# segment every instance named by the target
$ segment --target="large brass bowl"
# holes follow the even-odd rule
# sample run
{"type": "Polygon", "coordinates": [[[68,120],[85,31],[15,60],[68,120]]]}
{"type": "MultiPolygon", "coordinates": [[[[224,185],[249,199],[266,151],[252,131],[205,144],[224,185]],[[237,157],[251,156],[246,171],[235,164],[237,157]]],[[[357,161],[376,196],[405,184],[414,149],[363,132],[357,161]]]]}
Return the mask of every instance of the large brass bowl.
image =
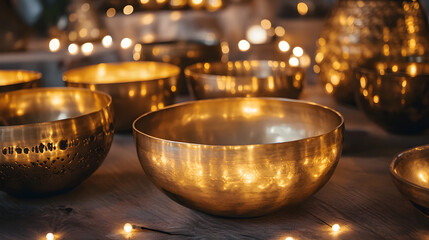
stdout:
{"type": "Polygon", "coordinates": [[[122,63],[106,63],[74,69],[65,72],[63,78],[67,86],[88,88],[92,90],[99,90],[107,93],[112,96],[115,121],[115,129],[121,131],[130,130],[135,119],[144,113],[162,108],[166,106],[174,103],[177,90],[177,80],[180,72],[180,68],[171,64],[155,62],[126,62],[122,63]]]}
{"type": "Polygon", "coordinates": [[[398,155],[392,162],[390,166],[390,171],[393,181],[399,190],[415,207],[428,216],[429,216],[429,145],[418,147],[404,152],[398,155]]]}
{"type": "Polygon", "coordinates": [[[251,61],[239,61],[223,63],[224,62],[204,63],[198,63],[190,66],[185,69],[185,74],[192,93],[198,99],[237,97],[275,97],[298,98],[303,88],[305,74],[305,70],[300,67],[293,67],[284,62],[260,60],[253,60],[251,61]]]}
{"type": "Polygon", "coordinates": [[[356,96],[356,100],[359,106],[366,114],[373,121],[389,132],[401,134],[410,134],[422,132],[429,127],[429,62],[424,63],[412,62],[375,62],[362,67],[356,73],[356,86],[355,90],[356,96]]]}
{"type": "Polygon", "coordinates": [[[214,215],[233,217],[252,217],[267,214],[285,206],[300,202],[312,195],[324,185],[332,175],[340,157],[343,143],[344,121],[340,114],[326,107],[302,101],[270,98],[230,98],[198,101],[175,105],[164,109],[146,114],[136,120],[133,125],[136,145],[140,162],[146,174],[152,182],[172,199],[185,206],[214,215]]]}
{"type": "Polygon", "coordinates": [[[41,83],[42,74],[38,72],[23,70],[0,70],[0,93],[10,91],[22,89],[33,88],[38,87],[41,83]]]}
{"type": "Polygon", "coordinates": [[[38,88],[34,89],[7,92],[0,95],[0,189],[12,195],[25,196],[31,196],[44,195],[72,188],[92,174],[100,165],[109,151],[113,137],[113,118],[111,110],[111,99],[107,94],[76,88],[38,88]]]}

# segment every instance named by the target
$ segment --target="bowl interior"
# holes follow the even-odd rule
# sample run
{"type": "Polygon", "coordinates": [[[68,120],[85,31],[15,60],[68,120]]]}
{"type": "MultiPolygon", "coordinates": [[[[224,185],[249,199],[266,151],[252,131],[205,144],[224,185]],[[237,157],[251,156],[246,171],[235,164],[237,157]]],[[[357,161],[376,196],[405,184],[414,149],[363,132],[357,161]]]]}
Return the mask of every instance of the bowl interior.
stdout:
{"type": "Polygon", "coordinates": [[[190,71],[195,74],[203,74],[217,76],[246,77],[267,78],[271,76],[278,76],[284,74],[290,75],[293,69],[298,69],[298,67],[294,67],[288,66],[285,62],[269,61],[237,61],[233,62],[229,62],[225,63],[221,62],[207,63],[199,63],[189,67],[190,71]]]}
{"type": "Polygon", "coordinates": [[[76,117],[99,111],[109,105],[111,100],[108,95],[83,89],[63,88],[42,88],[38,89],[14,91],[0,95],[0,126],[7,126],[46,122],[59,120],[76,117]]]}
{"type": "Polygon", "coordinates": [[[425,188],[429,190],[429,147],[425,148],[427,149],[422,150],[418,149],[413,151],[413,150],[406,152],[402,154],[398,157],[394,166],[393,167],[393,171],[400,177],[420,187],[425,188]]]}
{"type": "Polygon", "coordinates": [[[41,78],[41,73],[31,71],[19,70],[0,70],[0,86],[12,85],[15,84],[33,81],[41,78]]]}
{"type": "Polygon", "coordinates": [[[298,101],[270,99],[242,98],[234,98],[232,99],[223,99],[200,101],[184,104],[150,113],[139,119],[135,122],[135,129],[145,134],[158,138],[174,141],[199,144],[216,145],[241,145],[277,143],[297,140],[322,135],[334,130],[342,123],[342,118],[336,112],[318,105],[298,101]]]}
{"type": "Polygon", "coordinates": [[[104,63],[70,70],[64,73],[63,81],[79,83],[100,84],[104,84],[132,82],[147,81],[167,78],[180,74],[180,69],[176,66],[167,63],[151,62],[126,62],[124,63],[104,63]]]}

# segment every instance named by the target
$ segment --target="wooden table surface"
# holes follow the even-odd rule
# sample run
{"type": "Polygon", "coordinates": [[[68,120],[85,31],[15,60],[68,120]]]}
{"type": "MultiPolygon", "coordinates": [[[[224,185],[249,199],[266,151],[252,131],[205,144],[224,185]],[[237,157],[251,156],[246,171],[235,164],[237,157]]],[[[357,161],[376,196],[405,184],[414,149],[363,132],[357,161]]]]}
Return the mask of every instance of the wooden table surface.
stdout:
{"type": "Polygon", "coordinates": [[[406,200],[402,197],[390,179],[388,167],[395,154],[413,146],[429,144],[429,134],[414,136],[398,136],[387,134],[370,121],[360,112],[352,107],[338,105],[321,91],[321,86],[307,86],[301,98],[333,107],[344,115],[346,122],[346,130],[344,148],[340,162],[331,180],[318,192],[312,197],[293,209],[285,209],[271,215],[249,219],[228,219],[215,217],[191,210],[174,202],[154,187],[146,177],[139,163],[131,134],[117,134],[106,160],[94,174],[73,190],[58,196],[36,199],[17,199],[0,192],[0,239],[45,239],[46,233],[53,232],[57,239],[223,239],[284,239],[289,236],[295,239],[429,239],[429,219],[422,215],[406,200]],[[126,236],[123,231],[123,225],[128,222],[154,230],[134,231],[131,236],[126,236]],[[336,223],[342,227],[339,233],[333,233],[330,226],[336,223]]]}

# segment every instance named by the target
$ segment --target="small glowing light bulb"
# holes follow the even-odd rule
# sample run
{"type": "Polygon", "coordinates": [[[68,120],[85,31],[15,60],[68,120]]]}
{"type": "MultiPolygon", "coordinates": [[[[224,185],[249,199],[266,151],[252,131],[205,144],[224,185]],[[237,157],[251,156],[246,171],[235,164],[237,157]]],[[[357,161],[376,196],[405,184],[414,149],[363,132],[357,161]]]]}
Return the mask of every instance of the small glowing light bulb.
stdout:
{"type": "Polygon", "coordinates": [[[56,38],[52,38],[54,39],[50,40],[49,44],[49,48],[51,52],[54,52],[58,51],[60,47],[60,43],[59,39],[56,38]]]}
{"type": "Polygon", "coordinates": [[[335,224],[332,226],[332,230],[335,232],[337,232],[341,229],[340,228],[339,224],[335,224]]]}
{"type": "Polygon", "coordinates": [[[107,36],[103,37],[102,41],[102,45],[107,48],[109,48],[112,44],[113,40],[111,36],[109,35],[105,35],[107,36]]]}
{"type": "Polygon", "coordinates": [[[72,45],[71,43],[68,47],[68,50],[71,55],[75,55],[78,54],[79,48],[77,44],[72,43],[72,45]]]}
{"type": "Polygon", "coordinates": [[[46,239],[49,240],[54,240],[55,238],[53,233],[49,233],[47,234],[46,235],[46,239]]]}
{"type": "Polygon", "coordinates": [[[86,43],[85,43],[81,46],[81,50],[84,55],[87,56],[89,55],[93,52],[94,48],[93,44],[88,42],[86,43]]]}
{"type": "Polygon", "coordinates": [[[132,40],[129,38],[123,38],[120,44],[121,46],[121,48],[126,49],[130,48],[132,44],[132,40]]]}
{"type": "Polygon", "coordinates": [[[239,50],[245,52],[243,51],[248,51],[250,48],[250,43],[248,41],[244,40],[240,40],[238,44],[239,50]]]}
{"type": "Polygon", "coordinates": [[[304,53],[303,49],[300,47],[295,47],[293,50],[293,54],[298,57],[301,57],[304,53]]]}
{"type": "Polygon", "coordinates": [[[278,45],[279,49],[283,52],[285,52],[289,51],[290,47],[289,43],[287,41],[281,40],[283,41],[280,41],[278,45]]]}
{"type": "Polygon", "coordinates": [[[133,227],[130,223],[126,223],[124,226],[124,230],[126,233],[130,233],[132,231],[133,227]]]}

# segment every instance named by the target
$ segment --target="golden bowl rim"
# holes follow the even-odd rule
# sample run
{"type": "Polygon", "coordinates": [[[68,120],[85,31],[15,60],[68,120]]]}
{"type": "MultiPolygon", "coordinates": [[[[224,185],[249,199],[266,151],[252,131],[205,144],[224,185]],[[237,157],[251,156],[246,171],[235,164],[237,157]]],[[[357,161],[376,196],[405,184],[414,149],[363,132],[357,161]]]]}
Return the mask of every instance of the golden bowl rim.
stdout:
{"type": "Polygon", "coordinates": [[[135,119],[132,125],[133,131],[133,135],[136,136],[136,134],[141,135],[148,138],[152,140],[175,144],[180,145],[203,146],[215,148],[235,147],[244,148],[260,146],[273,146],[278,145],[289,144],[298,142],[302,141],[306,141],[319,138],[323,136],[328,135],[344,127],[345,123],[344,117],[337,111],[333,109],[323,105],[313,102],[302,100],[286,98],[264,97],[235,97],[233,98],[219,98],[199,100],[190,101],[174,104],[158,110],[146,113],[142,115],[135,119]],[[143,132],[136,128],[136,123],[141,119],[147,116],[147,115],[154,114],[161,111],[165,111],[171,108],[179,107],[184,105],[188,105],[205,102],[226,101],[230,101],[232,100],[260,100],[277,101],[297,103],[315,106],[330,111],[340,118],[340,123],[336,127],[329,131],[325,133],[318,135],[299,139],[291,141],[272,143],[250,144],[241,145],[237,144],[233,145],[219,145],[211,144],[191,143],[187,142],[170,140],[157,137],[147,134],[143,132]]]}
{"type": "Polygon", "coordinates": [[[396,155],[390,164],[389,169],[391,175],[397,180],[407,185],[418,189],[425,192],[429,193],[429,188],[424,187],[412,182],[401,176],[395,172],[396,167],[399,162],[405,160],[400,158],[403,157],[401,156],[417,151],[429,151],[429,143],[428,145],[424,145],[411,148],[404,151],[396,155]]]}
{"type": "Polygon", "coordinates": [[[35,76],[34,77],[27,79],[19,81],[16,81],[10,84],[0,84],[0,87],[4,87],[16,85],[24,83],[26,83],[41,80],[43,76],[43,75],[41,72],[32,70],[18,69],[1,69],[0,72],[17,72],[15,73],[21,72],[31,75],[35,76]]]}
{"type": "MultiPolygon", "coordinates": [[[[252,75],[248,76],[231,76],[224,74],[214,74],[199,72],[195,72],[195,70],[200,69],[199,65],[204,66],[206,63],[211,64],[218,64],[225,65],[231,62],[234,64],[237,62],[242,62],[240,63],[249,62],[250,65],[252,62],[263,63],[278,63],[280,68],[280,63],[284,63],[287,65],[283,68],[297,69],[301,70],[305,73],[305,68],[298,66],[290,66],[286,61],[282,61],[272,60],[254,59],[256,60],[238,60],[223,62],[223,61],[201,62],[195,63],[186,67],[184,70],[185,77],[189,77],[195,74],[196,75],[203,77],[207,79],[211,79],[213,80],[217,78],[218,77],[227,77],[232,79],[243,78],[249,78],[255,77],[258,79],[266,79],[266,77],[262,78],[255,76],[252,75]]],[[[273,69],[273,67],[270,68],[273,69]]]]}
{"type": "Polygon", "coordinates": [[[58,91],[79,91],[90,92],[105,96],[108,100],[107,104],[98,110],[90,112],[80,115],[73,117],[58,120],[41,122],[15,125],[8,125],[4,126],[0,125],[0,131],[4,129],[10,129],[12,130],[20,128],[33,128],[42,127],[56,123],[66,123],[66,122],[86,117],[93,114],[103,111],[111,107],[112,103],[112,97],[108,94],[104,92],[95,90],[90,90],[85,88],[69,87],[48,87],[44,88],[23,89],[12,91],[7,92],[7,94],[19,92],[25,92],[25,91],[29,92],[46,91],[51,90],[58,91]]]}
{"type": "Polygon", "coordinates": [[[180,67],[174,64],[162,62],[154,61],[122,61],[124,62],[101,63],[95,64],[69,69],[63,72],[62,76],[62,80],[67,84],[69,83],[78,84],[92,85],[97,86],[107,86],[127,84],[139,84],[147,82],[152,82],[156,81],[165,80],[174,77],[179,77],[181,71],[180,67]],[[160,78],[149,78],[144,80],[140,80],[132,79],[131,81],[111,82],[108,83],[104,82],[96,83],[98,82],[84,81],[73,81],[67,80],[67,75],[76,72],[81,71],[88,68],[95,67],[102,65],[112,66],[114,65],[118,66],[120,65],[131,64],[135,65],[143,63],[154,63],[160,65],[164,65],[172,68],[173,73],[168,76],[160,78]]]}

